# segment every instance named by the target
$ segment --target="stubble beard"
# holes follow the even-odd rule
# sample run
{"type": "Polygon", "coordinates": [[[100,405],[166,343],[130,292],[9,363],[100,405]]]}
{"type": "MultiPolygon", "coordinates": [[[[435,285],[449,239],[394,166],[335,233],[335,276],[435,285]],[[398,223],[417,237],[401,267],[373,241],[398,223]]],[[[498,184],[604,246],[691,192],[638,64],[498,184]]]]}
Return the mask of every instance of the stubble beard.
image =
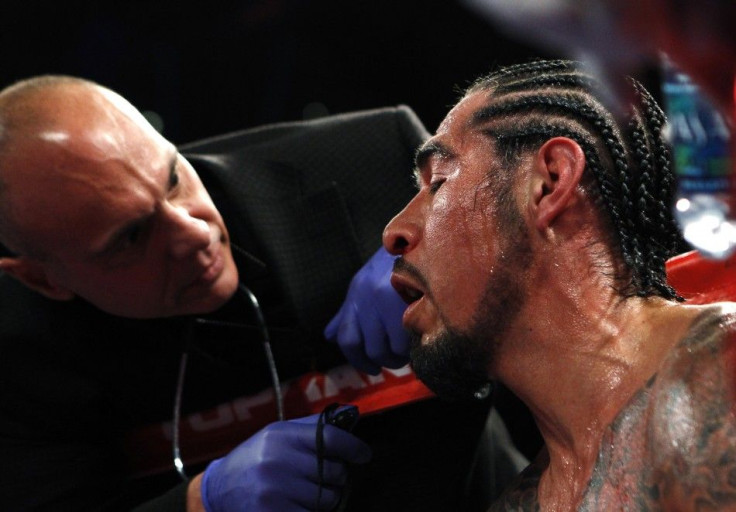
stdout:
{"type": "Polygon", "coordinates": [[[526,299],[527,292],[524,275],[531,259],[531,250],[529,238],[520,218],[512,214],[508,237],[506,241],[503,260],[497,265],[488,281],[483,295],[474,314],[471,326],[465,331],[449,326],[433,340],[422,345],[420,333],[410,333],[410,357],[413,370],[420,380],[441,399],[453,401],[467,401],[479,397],[475,394],[490,383],[489,370],[501,342],[513,342],[504,339],[510,326],[517,317],[526,299]]]}

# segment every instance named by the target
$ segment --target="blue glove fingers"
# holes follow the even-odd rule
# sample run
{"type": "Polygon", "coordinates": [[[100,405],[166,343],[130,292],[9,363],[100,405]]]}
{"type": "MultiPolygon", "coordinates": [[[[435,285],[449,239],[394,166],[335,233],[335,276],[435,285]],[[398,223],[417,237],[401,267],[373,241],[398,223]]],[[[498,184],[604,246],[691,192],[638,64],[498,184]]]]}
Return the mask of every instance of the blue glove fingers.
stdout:
{"type": "Polygon", "coordinates": [[[391,270],[387,269],[380,281],[380,296],[377,302],[377,306],[380,310],[380,315],[390,341],[392,352],[401,358],[403,362],[402,366],[408,363],[409,343],[409,337],[402,324],[403,315],[407,307],[407,305],[398,293],[391,285],[390,280],[391,274],[391,270]]]}
{"type": "Polygon", "coordinates": [[[395,366],[385,365],[390,368],[398,368],[406,365],[409,361],[409,336],[402,324],[402,318],[407,306],[395,290],[391,289],[382,299],[384,310],[383,322],[387,333],[392,353],[395,355],[394,362],[395,366]]]}
{"type": "MultiPolygon", "coordinates": [[[[332,460],[360,464],[368,462],[371,458],[371,449],[367,444],[354,435],[330,424],[324,425],[323,434],[324,447],[323,456],[332,460]]],[[[305,424],[306,430],[299,432],[299,441],[301,445],[301,449],[309,451],[316,457],[316,431],[314,427],[307,427],[305,424]]]]}
{"type": "Polygon", "coordinates": [[[375,375],[380,372],[380,367],[371,360],[366,352],[366,344],[361,327],[361,318],[359,312],[358,307],[355,303],[345,304],[346,308],[339,331],[337,338],[342,352],[351,365],[360,370],[370,374],[375,375]]]}
{"type": "MultiPolygon", "coordinates": [[[[314,483],[310,483],[310,485],[301,485],[292,492],[289,493],[288,500],[291,504],[287,507],[282,506],[262,509],[275,512],[303,510],[314,511],[312,510],[329,511],[335,509],[339,503],[342,492],[341,488],[337,489],[330,486],[322,486],[321,495],[318,484],[314,483]],[[319,504],[316,503],[319,495],[319,504]]],[[[261,512],[262,508],[254,508],[254,512],[261,512]]]]}
{"type": "Polygon", "coordinates": [[[324,332],[327,338],[336,340],[347,360],[355,367],[369,374],[379,374],[381,365],[393,368],[401,367],[408,363],[408,335],[402,330],[401,319],[406,306],[389,282],[395,258],[381,247],[368,261],[352,279],[344,303],[338,312],[329,323],[324,332]]]}
{"type": "MultiPolygon", "coordinates": [[[[363,288],[366,292],[356,297],[353,315],[359,323],[362,336],[362,346],[368,360],[376,371],[372,374],[377,374],[380,370],[379,366],[394,368],[403,367],[408,361],[408,339],[405,344],[406,350],[402,353],[394,352],[391,332],[398,331],[399,338],[406,338],[401,321],[404,312],[407,306],[390,284],[390,276],[394,258],[386,253],[378,258],[375,267],[371,269],[374,273],[371,280],[366,279],[363,288]]],[[[401,339],[399,339],[398,347],[401,348],[401,339]]]]}
{"type": "MultiPolygon", "coordinates": [[[[348,475],[348,468],[346,463],[325,458],[323,458],[322,483],[335,488],[338,489],[346,484],[348,475]]],[[[312,481],[317,485],[319,482],[319,478],[318,471],[315,469],[312,481]]],[[[312,465],[316,467],[316,461],[315,457],[312,457],[312,465]]]]}
{"type": "MultiPolygon", "coordinates": [[[[371,457],[371,451],[369,446],[356,436],[332,425],[326,424],[323,430],[324,456],[334,460],[361,464],[369,461],[371,457]]],[[[279,423],[292,431],[291,439],[299,445],[298,450],[308,452],[316,456],[316,425],[320,414],[316,414],[279,423]]]]}
{"type": "MultiPolygon", "coordinates": [[[[298,480],[308,481],[317,484],[320,482],[317,460],[316,449],[314,452],[310,451],[293,451],[285,461],[276,461],[280,464],[275,464],[263,469],[266,471],[274,470],[275,481],[280,482],[298,480]]],[[[327,485],[338,487],[344,485],[347,479],[347,466],[343,461],[325,458],[323,458],[323,467],[322,482],[327,485]]],[[[282,489],[282,491],[291,496],[291,489],[282,489]]]]}
{"type": "MultiPolygon", "coordinates": [[[[321,495],[318,510],[332,510],[339,501],[342,487],[347,479],[347,467],[345,463],[323,458],[322,471],[322,491],[319,495],[320,478],[315,450],[309,447],[301,452],[301,446],[289,446],[285,452],[265,457],[252,474],[249,482],[248,477],[244,477],[243,488],[258,505],[253,508],[243,508],[248,512],[252,510],[274,512],[281,512],[285,510],[297,510],[291,506],[283,506],[290,503],[301,505],[309,510],[313,510],[317,497],[321,495]]],[[[314,445],[316,427],[308,425],[298,425],[298,444],[303,444],[301,439],[302,431],[309,430],[314,445]]]]}
{"type": "Polygon", "coordinates": [[[200,484],[201,500],[206,512],[219,512],[216,507],[217,503],[210,497],[218,495],[220,491],[218,483],[214,478],[210,479],[211,475],[217,471],[217,467],[221,464],[223,459],[217,459],[210,463],[203,474],[200,484]]]}
{"type": "Polygon", "coordinates": [[[286,423],[293,424],[314,425],[318,424],[319,414],[312,414],[312,415],[301,417],[290,419],[286,423]]]}
{"type": "Polygon", "coordinates": [[[365,342],[365,351],[369,360],[386,367],[399,367],[407,363],[403,363],[396,366],[397,355],[392,352],[391,343],[388,336],[379,313],[372,304],[366,306],[359,317],[358,316],[365,342]]]}
{"type": "Polygon", "coordinates": [[[325,458],[359,464],[363,464],[368,462],[372,456],[370,447],[360,439],[354,435],[331,425],[325,425],[323,430],[324,450],[324,454],[325,458]]]}
{"type": "MultiPolygon", "coordinates": [[[[237,511],[282,512],[301,510],[313,510],[317,499],[320,479],[317,461],[316,438],[318,414],[297,420],[271,424],[240,445],[226,456],[211,463],[203,475],[201,487],[203,505],[208,512],[233,512],[237,511]]],[[[323,485],[319,510],[329,510],[335,507],[339,500],[342,486],[346,480],[346,462],[363,462],[370,458],[370,449],[356,437],[331,425],[325,425],[323,430],[324,450],[322,481],[323,485]]]]}
{"type": "Polygon", "coordinates": [[[356,298],[353,293],[356,288],[362,286],[362,279],[359,274],[354,277],[347,298],[336,315],[330,321],[324,331],[325,338],[337,342],[343,354],[351,365],[360,370],[373,375],[380,373],[380,368],[371,362],[365,353],[363,337],[359,325],[357,307],[354,301],[356,298]]]}
{"type": "Polygon", "coordinates": [[[232,500],[225,509],[216,512],[285,512],[328,511],[332,510],[338,505],[343,489],[337,489],[330,486],[322,486],[321,495],[318,484],[310,482],[301,482],[295,486],[281,478],[272,478],[266,486],[261,486],[253,490],[256,494],[249,492],[241,500],[232,500]],[[319,504],[316,503],[319,495],[319,504]]]}
{"type": "Polygon", "coordinates": [[[336,338],[338,330],[343,320],[343,316],[345,308],[347,303],[343,303],[338,312],[330,321],[326,327],[324,331],[324,335],[326,339],[330,340],[334,340],[336,338]]]}
{"type": "Polygon", "coordinates": [[[382,248],[375,253],[370,262],[370,282],[365,287],[369,293],[361,295],[362,300],[360,305],[362,309],[360,318],[368,357],[374,362],[386,367],[393,368],[402,367],[408,363],[408,352],[409,348],[408,337],[402,326],[402,318],[407,306],[392,286],[390,280],[395,258],[382,248]]]}

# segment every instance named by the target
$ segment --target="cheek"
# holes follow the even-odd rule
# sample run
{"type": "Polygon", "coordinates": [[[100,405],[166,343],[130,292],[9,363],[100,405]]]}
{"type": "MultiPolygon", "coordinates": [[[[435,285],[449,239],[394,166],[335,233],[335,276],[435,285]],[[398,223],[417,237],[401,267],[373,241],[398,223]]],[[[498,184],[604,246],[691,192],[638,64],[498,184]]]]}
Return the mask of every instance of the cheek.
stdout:
{"type": "Polygon", "coordinates": [[[105,297],[125,303],[148,303],[161,300],[163,284],[161,272],[156,273],[135,271],[118,271],[116,272],[108,272],[89,276],[85,283],[89,294],[105,297]]]}
{"type": "Polygon", "coordinates": [[[192,200],[198,204],[202,208],[209,210],[215,210],[214,204],[209,194],[203,184],[198,180],[191,185],[191,194],[192,200]]]}
{"type": "Polygon", "coordinates": [[[193,169],[187,168],[182,177],[182,186],[184,187],[184,191],[189,201],[194,205],[203,210],[216,210],[213,202],[210,196],[199,177],[193,169]]]}
{"type": "Polygon", "coordinates": [[[426,244],[426,260],[423,266],[429,274],[430,286],[438,306],[443,312],[448,322],[456,326],[461,326],[470,320],[493,272],[493,263],[496,253],[495,242],[490,223],[477,204],[465,204],[452,208],[446,208],[438,202],[425,226],[424,240],[426,244]]]}
{"type": "Polygon", "coordinates": [[[424,239],[429,257],[433,259],[441,259],[444,265],[444,272],[448,273],[456,270],[459,275],[464,270],[468,279],[478,279],[477,272],[486,272],[490,269],[497,246],[497,238],[493,230],[493,224],[482,201],[473,200],[454,205],[450,200],[439,200],[433,206],[425,226],[424,239]]]}

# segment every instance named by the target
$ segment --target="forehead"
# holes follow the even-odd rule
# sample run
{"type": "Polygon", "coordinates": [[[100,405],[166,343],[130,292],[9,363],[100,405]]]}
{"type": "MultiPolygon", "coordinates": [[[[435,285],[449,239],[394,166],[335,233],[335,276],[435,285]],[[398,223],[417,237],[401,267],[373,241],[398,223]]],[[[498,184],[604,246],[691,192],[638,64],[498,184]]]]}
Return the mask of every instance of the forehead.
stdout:
{"type": "Polygon", "coordinates": [[[420,147],[415,156],[415,175],[419,176],[429,171],[427,165],[432,158],[436,156],[451,160],[472,147],[478,148],[480,141],[483,148],[488,148],[488,136],[483,130],[483,121],[478,116],[488,102],[488,93],[482,92],[469,94],[463,98],[453,107],[440,124],[435,134],[420,147]]]}
{"type": "Polygon", "coordinates": [[[49,244],[61,235],[80,242],[87,231],[102,229],[106,223],[128,214],[126,210],[166,177],[174,148],[144,121],[119,108],[101,95],[84,93],[75,90],[65,94],[50,95],[39,109],[54,105],[53,99],[60,101],[57,113],[27,128],[13,139],[12,149],[4,163],[4,177],[11,216],[22,236],[32,237],[35,243],[49,244]]]}
{"type": "Polygon", "coordinates": [[[479,120],[475,117],[483,108],[490,103],[490,93],[485,91],[480,91],[471,93],[464,97],[453,107],[440,124],[435,135],[441,135],[461,131],[466,131],[478,126],[479,120]]]}
{"type": "Polygon", "coordinates": [[[111,156],[118,157],[122,154],[136,155],[141,152],[157,152],[160,146],[169,144],[145,119],[130,103],[115,93],[104,88],[89,86],[69,86],[57,88],[45,95],[38,101],[41,121],[34,126],[25,134],[29,141],[36,139],[40,142],[56,143],[59,148],[82,159],[91,160],[104,160],[111,156]]]}

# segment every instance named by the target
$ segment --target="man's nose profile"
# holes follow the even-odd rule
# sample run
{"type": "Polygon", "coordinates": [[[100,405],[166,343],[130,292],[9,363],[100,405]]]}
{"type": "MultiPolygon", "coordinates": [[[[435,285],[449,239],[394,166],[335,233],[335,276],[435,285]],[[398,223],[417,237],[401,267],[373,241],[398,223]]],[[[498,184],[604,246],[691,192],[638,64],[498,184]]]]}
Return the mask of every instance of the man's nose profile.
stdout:
{"type": "Polygon", "coordinates": [[[191,216],[189,211],[185,207],[177,206],[172,208],[169,215],[170,219],[166,229],[170,238],[170,255],[176,259],[182,259],[197,251],[205,249],[209,246],[212,241],[212,229],[206,221],[191,216]]]}

